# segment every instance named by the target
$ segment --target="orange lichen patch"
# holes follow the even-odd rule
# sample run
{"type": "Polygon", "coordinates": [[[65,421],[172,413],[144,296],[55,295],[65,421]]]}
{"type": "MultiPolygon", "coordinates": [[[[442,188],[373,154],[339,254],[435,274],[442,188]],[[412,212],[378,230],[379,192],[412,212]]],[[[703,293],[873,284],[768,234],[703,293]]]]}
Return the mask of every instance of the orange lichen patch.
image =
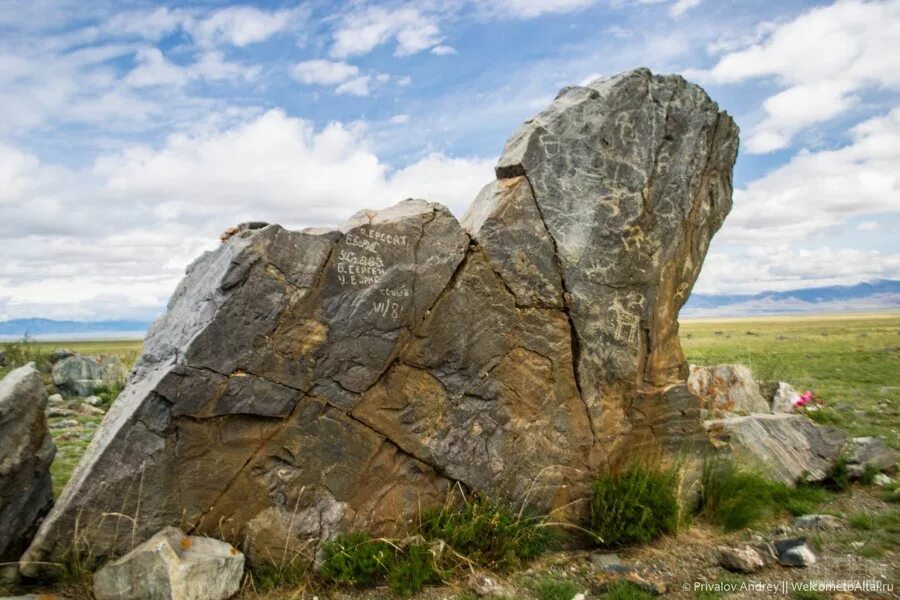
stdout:
{"type": "Polygon", "coordinates": [[[60,598],[58,595],[54,594],[36,594],[34,597],[35,600],[59,600],[60,598]]]}
{"type": "Polygon", "coordinates": [[[236,556],[238,554],[238,550],[236,548],[232,547],[230,549],[230,553],[232,556],[236,556]]]}
{"type": "Polygon", "coordinates": [[[234,371],[231,375],[231,376],[236,377],[244,377],[248,375],[245,371],[239,369],[234,371]]]}
{"type": "Polygon", "coordinates": [[[185,537],[181,540],[180,545],[183,550],[189,550],[192,546],[192,541],[189,537],[185,537]]]}

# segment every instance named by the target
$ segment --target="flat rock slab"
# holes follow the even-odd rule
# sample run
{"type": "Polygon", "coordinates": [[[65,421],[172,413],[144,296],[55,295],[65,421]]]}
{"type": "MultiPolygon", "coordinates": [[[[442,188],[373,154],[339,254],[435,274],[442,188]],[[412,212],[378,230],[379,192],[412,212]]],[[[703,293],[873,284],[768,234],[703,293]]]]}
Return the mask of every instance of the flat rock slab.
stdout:
{"type": "Polygon", "coordinates": [[[181,530],[171,527],[161,531],[123,557],[108,564],[94,574],[93,594],[97,600],[225,600],[238,592],[243,574],[245,558],[243,554],[229,544],[212,538],[185,535],[181,530]]]}
{"type": "Polygon", "coordinates": [[[693,286],[711,239],[731,207],[732,169],[737,150],[737,127],[700,88],[676,76],[659,76],[640,69],[561,91],[553,104],[511,136],[490,182],[460,224],[443,206],[412,199],[385,210],[361,212],[338,230],[289,231],[277,225],[251,224],[230,229],[219,249],[201,256],[189,269],[163,316],[149,331],[140,362],[27,555],[32,562],[59,556],[77,524],[96,555],[113,556],[129,549],[118,532],[132,522],[108,514],[136,516],[135,537],[142,541],[166,525],[182,523],[188,531],[236,538],[251,558],[314,551],[318,542],[346,529],[394,536],[424,509],[441,504],[454,486],[523,499],[562,518],[574,516],[595,472],[626,455],[685,449],[704,442],[698,402],[684,384],[688,372],[677,336],[677,315],[693,286]]]}
{"type": "Polygon", "coordinates": [[[719,450],[760,469],[771,479],[793,486],[802,481],[817,482],[825,480],[831,467],[841,454],[847,442],[847,435],[834,427],[818,425],[802,414],[757,414],[706,421],[705,426],[719,450]]]}
{"type": "Polygon", "coordinates": [[[0,563],[16,561],[28,546],[41,520],[53,504],[52,482],[49,468],[57,451],[49,433],[46,416],[47,396],[41,377],[34,364],[30,363],[12,371],[0,381],[0,563]]]}

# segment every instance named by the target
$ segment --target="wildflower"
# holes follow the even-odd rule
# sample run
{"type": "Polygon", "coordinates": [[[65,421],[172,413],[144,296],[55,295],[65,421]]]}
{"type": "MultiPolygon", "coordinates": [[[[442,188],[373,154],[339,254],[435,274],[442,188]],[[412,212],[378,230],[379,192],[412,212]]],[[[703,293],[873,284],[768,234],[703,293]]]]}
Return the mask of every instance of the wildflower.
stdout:
{"type": "Polygon", "coordinates": [[[814,394],[808,390],[801,394],[794,399],[793,404],[794,408],[799,408],[804,407],[808,405],[814,401],[814,394]]]}

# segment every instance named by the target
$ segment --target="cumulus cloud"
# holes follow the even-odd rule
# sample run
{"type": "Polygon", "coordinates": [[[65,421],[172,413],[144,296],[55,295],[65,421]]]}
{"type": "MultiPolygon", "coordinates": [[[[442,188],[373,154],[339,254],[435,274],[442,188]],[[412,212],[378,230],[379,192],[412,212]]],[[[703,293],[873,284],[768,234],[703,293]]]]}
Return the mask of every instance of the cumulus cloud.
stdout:
{"type": "Polygon", "coordinates": [[[546,14],[571,12],[584,9],[592,5],[596,4],[597,0],[492,0],[486,1],[482,0],[478,3],[491,15],[500,17],[526,19],[537,17],[546,14]]]}
{"type": "Polygon", "coordinates": [[[303,14],[299,9],[286,9],[271,12],[248,6],[232,6],[215,11],[205,17],[187,22],[185,27],[198,43],[207,46],[226,43],[239,47],[261,42],[284,30],[303,14]]]}
{"type": "Polygon", "coordinates": [[[900,206],[900,175],[897,170],[900,159],[900,107],[887,114],[869,119],[851,129],[852,142],[840,148],[815,152],[803,151],[794,156],[787,164],[735,191],[734,208],[720,234],[721,238],[730,243],[748,243],[802,241],[816,235],[822,235],[844,223],[849,218],[897,211],[900,206]]]}
{"type": "Polygon", "coordinates": [[[485,183],[491,180],[493,160],[430,155],[394,173],[370,148],[365,126],[334,123],[318,130],[310,123],[274,109],[234,126],[169,136],[161,147],[137,146],[100,156],[91,166],[80,171],[43,164],[34,156],[10,146],[0,146],[0,203],[4,216],[0,228],[6,259],[0,266],[0,319],[39,315],[61,317],[145,317],[161,308],[187,263],[203,249],[215,246],[219,231],[244,220],[264,220],[296,227],[336,224],[361,208],[380,208],[412,196],[445,203],[460,215],[485,183]]]}
{"type": "Polygon", "coordinates": [[[359,72],[358,67],[342,61],[333,61],[317,59],[298,62],[292,69],[291,74],[297,81],[308,84],[331,85],[339,84],[357,76],[359,72]]]}
{"type": "Polygon", "coordinates": [[[341,58],[368,53],[377,47],[392,40],[396,41],[395,55],[400,56],[408,56],[439,45],[442,39],[437,16],[426,14],[411,6],[390,9],[377,6],[370,6],[364,9],[345,15],[333,34],[332,57],[341,58]]]}
{"type": "Polygon", "coordinates": [[[688,75],[708,81],[727,84],[763,77],[773,77],[784,89],[764,102],[765,116],[752,132],[746,144],[750,152],[763,153],[787,147],[795,134],[805,127],[830,120],[855,105],[861,92],[874,89],[900,90],[900,54],[896,50],[896,40],[900,38],[900,1],[870,2],[847,0],[810,10],[783,24],[763,23],[758,35],[745,46],[727,51],[712,68],[706,71],[693,71],[688,75]]]}
{"type": "Polygon", "coordinates": [[[779,244],[770,246],[752,246],[738,253],[709,252],[696,287],[697,293],[756,293],[762,291],[782,291],[800,288],[838,285],[883,279],[900,279],[900,253],[886,253],[877,251],[830,247],[826,245],[797,248],[788,244],[779,244]]]}

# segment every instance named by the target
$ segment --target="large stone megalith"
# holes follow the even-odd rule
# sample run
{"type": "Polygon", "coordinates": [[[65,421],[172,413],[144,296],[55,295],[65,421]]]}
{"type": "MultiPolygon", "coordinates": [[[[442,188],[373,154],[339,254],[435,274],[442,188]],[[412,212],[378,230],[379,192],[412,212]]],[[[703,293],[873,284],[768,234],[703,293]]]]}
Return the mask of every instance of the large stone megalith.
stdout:
{"type": "Polygon", "coordinates": [[[562,91],[548,109],[524,125],[509,141],[497,167],[497,179],[483,190],[460,225],[444,207],[412,199],[384,211],[360,213],[339,230],[290,232],[276,225],[248,227],[191,266],[164,315],[151,329],[137,368],[25,558],[36,561],[59,557],[78,536],[100,557],[124,552],[168,524],[229,539],[258,560],[283,556],[285,548],[301,551],[342,530],[364,529],[383,534],[401,533],[418,511],[440,502],[454,485],[531,501],[546,509],[560,508],[583,496],[590,478],[613,461],[644,453],[673,450],[702,437],[698,402],[684,386],[687,371],[677,337],[677,315],[697,276],[711,238],[730,209],[738,129],[698,86],[641,69],[562,91]]]}

